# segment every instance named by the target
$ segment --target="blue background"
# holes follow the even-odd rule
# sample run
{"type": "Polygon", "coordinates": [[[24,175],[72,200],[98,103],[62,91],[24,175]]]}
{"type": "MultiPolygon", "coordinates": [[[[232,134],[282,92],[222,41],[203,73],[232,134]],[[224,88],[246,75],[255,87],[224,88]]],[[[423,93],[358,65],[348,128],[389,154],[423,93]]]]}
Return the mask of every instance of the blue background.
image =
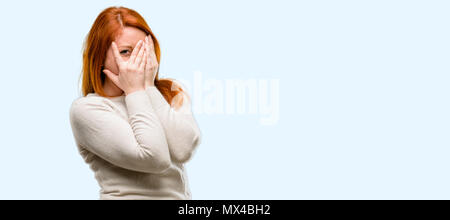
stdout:
{"type": "Polygon", "coordinates": [[[69,106],[79,94],[78,80],[81,69],[81,49],[84,39],[96,17],[104,9],[113,5],[121,5],[135,9],[144,16],[160,42],[162,50],[161,74],[168,77],[190,79],[195,71],[201,71],[204,78],[224,79],[280,79],[279,122],[269,127],[259,124],[259,116],[250,114],[217,115],[195,114],[203,135],[202,143],[192,160],[186,165],[193,199],[450,199],[448,167],[450,150],[449,84],[450,36],[450,3],[446,1],[393,1],[286,1],[195,1],[11,1],[2,3],[0,44],[1,90],[0,199],[97,199],[99,188],[92,172],[77,152],[69,123],[69,106]]]}

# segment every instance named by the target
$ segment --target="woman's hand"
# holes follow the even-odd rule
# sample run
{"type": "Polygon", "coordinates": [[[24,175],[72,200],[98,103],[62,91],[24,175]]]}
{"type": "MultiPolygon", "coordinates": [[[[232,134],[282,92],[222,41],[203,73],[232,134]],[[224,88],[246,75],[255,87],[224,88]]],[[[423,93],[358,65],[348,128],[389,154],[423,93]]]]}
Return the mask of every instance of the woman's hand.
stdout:
{"type": "Polygon", "coordinates": [[[145,51],[147,55],[146,59],[145,72],[145,89],[149,86],[154,86],[154,83],[158,68],[159,67],[154,48],[154,45],[149,39],[149,34],[145,39],[145,51]]]}
{"type": "Polygon", "coordinates": [[[104,69],[103,72],[111,79],[114,84],[124,91],[126,95],[139,90],[144,90],[145,82],[144,84],[145,78],[144,72],[147,58],[147,54],[145,51],[145,46],[142,40],[140,40],[135,47],[129,59],[126,61],[123,60],[114,41],[112,44],[112,48],[115,60],[119,70],[119,74],[117,75],[113,73],[108,69],[104,69]]]}

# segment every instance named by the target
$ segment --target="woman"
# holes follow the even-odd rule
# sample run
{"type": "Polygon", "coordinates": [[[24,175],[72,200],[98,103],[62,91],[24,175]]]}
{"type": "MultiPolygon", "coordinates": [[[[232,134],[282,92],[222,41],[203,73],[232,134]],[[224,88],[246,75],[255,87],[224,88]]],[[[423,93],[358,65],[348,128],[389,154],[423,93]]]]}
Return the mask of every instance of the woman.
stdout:
{"type": "Polygon", "coordinates": [[[192,199],[185,170],[183,164],[188,161],[199,144],[201,135],[196,122],[192,115],[189,97],[179,83],[173,80],[157,78],[160,59],[160,48],[157,40],[144,19],[136,11],[122,7],[112,7],[104,10],[96,19],[86,39],[83,56],[82,88],[83,96],[73,102],[70,109],[70,120],[75,140],[79,151],[85,161],[94,172],[100,187],[100,199],[192,199]]]}

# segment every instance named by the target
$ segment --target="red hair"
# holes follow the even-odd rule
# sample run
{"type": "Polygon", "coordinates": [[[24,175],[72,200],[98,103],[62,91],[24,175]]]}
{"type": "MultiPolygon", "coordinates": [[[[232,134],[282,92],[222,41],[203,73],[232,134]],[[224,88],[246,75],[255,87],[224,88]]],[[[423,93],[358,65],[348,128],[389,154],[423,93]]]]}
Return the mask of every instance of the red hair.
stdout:
{"type": "MultiPolygon", "coordinates": [[[[94,92],[104,97],[108,97],[103,90],[103,85],[106,75],[101,71],[106,58],[106,54],[111,44],[119,34],[120,34],[124,27],[134,27],[139,29],[146,33],[146,35],[150,35],[153,41],[156,57],[159,65],[161,56],[159,44],[155,36],[142,16],[134,10],[123,7],[111,7],[104,10],[98,15],[87,36],[84,44],[83,55],[82,82],[82,90],[83,96],[94,92]]],[[[179,92],[183,92],[180,86],[176,86],[172,79],[158,79],[159,71],[158,69],[155,78],[155,85],[170,105],[173,99],[179,92]]]]}

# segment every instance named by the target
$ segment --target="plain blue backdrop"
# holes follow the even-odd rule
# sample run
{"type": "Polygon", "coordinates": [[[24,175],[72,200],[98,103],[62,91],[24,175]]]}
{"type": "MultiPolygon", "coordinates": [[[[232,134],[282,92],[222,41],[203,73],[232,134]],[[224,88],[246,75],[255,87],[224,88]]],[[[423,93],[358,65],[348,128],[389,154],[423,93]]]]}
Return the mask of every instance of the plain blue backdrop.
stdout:
{"type": "Polygon", "coordinates": [[[220,80],[233,79],[279,79],[279,120],[273,125],[261,125],[257,114],[195,114],[203,135],[201,145],[187,167],[193,199],[450,199],[449,179],[450,131],[449,102],[450,64],[449,2],[432,0],[328,1],[273,1],[17,1],[2,2],[0,44],[1,88],[0,199],[98,199],[99,188],[92,172],[77,152],[69,121],[69,107],[79,93],[78,79],[80,74],[82,43],[97,15],[108,6],[122,5],[136,10],[143,15],[160,41],[162,51],[161,76],[191,80],[194,71],[201,71],[203,77],[220,80]]]}

